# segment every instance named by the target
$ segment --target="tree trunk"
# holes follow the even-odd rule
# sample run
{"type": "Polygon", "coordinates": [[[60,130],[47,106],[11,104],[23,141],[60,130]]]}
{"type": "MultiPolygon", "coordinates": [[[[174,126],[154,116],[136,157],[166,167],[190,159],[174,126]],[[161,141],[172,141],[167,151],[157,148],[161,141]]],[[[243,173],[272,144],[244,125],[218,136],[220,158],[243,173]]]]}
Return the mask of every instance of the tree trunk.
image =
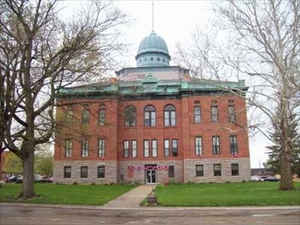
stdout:
{"type": "Polygon", "coordinates": [[[282,101],[282,103],[284,111],[284,115],[281,119],[281,127],[280,125],[281,131],[281,143],[280,164],[280,176],[281,174],[280,183],[280,190],[292,190],[294,189],[292,173],[291,162],[291,151],[292,153],[291,144],[291,139],[289,130],[290,128],[288,121],[288,116],[286,115],[287,107],[284,103],[286,102],[282,101]]]}
{"type": "MultiPolygon", "coordinates": [[[[287,151],[283,151],[280,156],[280,176],[281,174],[280,183],[280,190],[292,190],[294,189],[292,173],[291,166],[290,158],[288,153],[287,151]]],[[[286,147],[287,149],[287,146],[286,147]]]]}
{"type": "MultiPolygon", "coordinates": [[[[34,152],[32,148],[30,149],[24,149],[26,153],[26,154],[23,160],[23,189],[22,198],[26,199],[31,198],[35,196],[34,187],[34,152]]],[[[27,144],[26,148],[29,148],[30,144],[29,147],[27,144]]]]}

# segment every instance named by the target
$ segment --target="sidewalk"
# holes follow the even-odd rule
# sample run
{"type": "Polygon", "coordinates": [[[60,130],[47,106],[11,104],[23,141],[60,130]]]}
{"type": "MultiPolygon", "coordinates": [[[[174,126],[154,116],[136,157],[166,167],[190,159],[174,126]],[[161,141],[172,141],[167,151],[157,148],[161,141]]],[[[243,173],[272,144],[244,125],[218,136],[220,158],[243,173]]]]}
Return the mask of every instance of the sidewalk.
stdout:
{"type": "Polygon", "coordinates": [[[135,208],[139,207],[140,203],[150,194],[155,187],[155,185],[141,185],[130,191],[111,201],[104,205],[104,207],[111,208],[135,208]]]}

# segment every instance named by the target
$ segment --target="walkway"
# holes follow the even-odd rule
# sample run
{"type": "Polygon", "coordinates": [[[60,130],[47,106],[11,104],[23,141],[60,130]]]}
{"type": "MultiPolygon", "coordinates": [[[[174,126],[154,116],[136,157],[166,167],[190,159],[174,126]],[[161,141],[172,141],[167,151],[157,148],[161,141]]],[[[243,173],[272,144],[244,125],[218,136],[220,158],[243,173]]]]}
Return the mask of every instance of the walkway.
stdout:
{"type": "Polygon", "coordinates": [[[139,207],[141,202],[150,194],[155,187],[157,185],[141,185],[126,193],[111,201],[104,205],[104,207],[111,208],[134,208],[139,207]]]}

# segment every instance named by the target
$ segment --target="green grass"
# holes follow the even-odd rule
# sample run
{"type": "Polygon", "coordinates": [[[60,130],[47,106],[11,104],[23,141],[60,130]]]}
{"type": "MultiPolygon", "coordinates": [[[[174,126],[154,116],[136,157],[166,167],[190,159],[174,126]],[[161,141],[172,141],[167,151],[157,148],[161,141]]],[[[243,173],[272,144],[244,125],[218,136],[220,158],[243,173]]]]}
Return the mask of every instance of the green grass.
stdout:
{"type": "Polygon", "coordinates": [[[128,191],[135,187],[135,185],[79,185],[45,184],[35,184],[35,189],[36,193],[39,197],[24,201],[17,200],[17,197],[21,190],[21,184],[5,184],[0,190],[0,202],[18,202],[33,203],[56,204],[79,205],[102,205],[128,191]]]}
{"type": "Polygon", "coordinates": [[[160,206],[271,206],[278,205],[276,206],[289,205],[300,205],[300,183],[295,183],[296,190],[292,191],[278,191],[279,185],[280,184],[271,182],[249,182],[245,183],[207,184],[170,184],[166,186],[158,185],[154,192],[160,206]]]}

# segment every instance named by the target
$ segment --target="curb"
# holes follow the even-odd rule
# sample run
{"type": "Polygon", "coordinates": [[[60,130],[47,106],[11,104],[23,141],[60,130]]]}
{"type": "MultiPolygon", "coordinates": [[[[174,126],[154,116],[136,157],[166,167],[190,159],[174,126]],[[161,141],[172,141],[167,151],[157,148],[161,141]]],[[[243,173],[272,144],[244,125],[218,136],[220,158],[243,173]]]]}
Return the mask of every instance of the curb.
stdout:
{"type": "Polygon", "coordinates": [[[71,205],[60,205],[42,204],[20,203],[1,203],[0,201],[0,207],[8,207],[12,206],[17,207],[30,207],[49,208],[53,208],[74,209],[81,209],[102,210],[138,210],[155,211],[159,211],[184,210],[200,210],[204,211],[211,210],[219,210],[223,211],[234,210],[275,210],[300,210],[300,206],[265,206],[259,207],[255,206],[231,207],[144,207],[128,208],[124,207],[120,208],[111,207],[99,206],[93,206],[71,205]]]}

